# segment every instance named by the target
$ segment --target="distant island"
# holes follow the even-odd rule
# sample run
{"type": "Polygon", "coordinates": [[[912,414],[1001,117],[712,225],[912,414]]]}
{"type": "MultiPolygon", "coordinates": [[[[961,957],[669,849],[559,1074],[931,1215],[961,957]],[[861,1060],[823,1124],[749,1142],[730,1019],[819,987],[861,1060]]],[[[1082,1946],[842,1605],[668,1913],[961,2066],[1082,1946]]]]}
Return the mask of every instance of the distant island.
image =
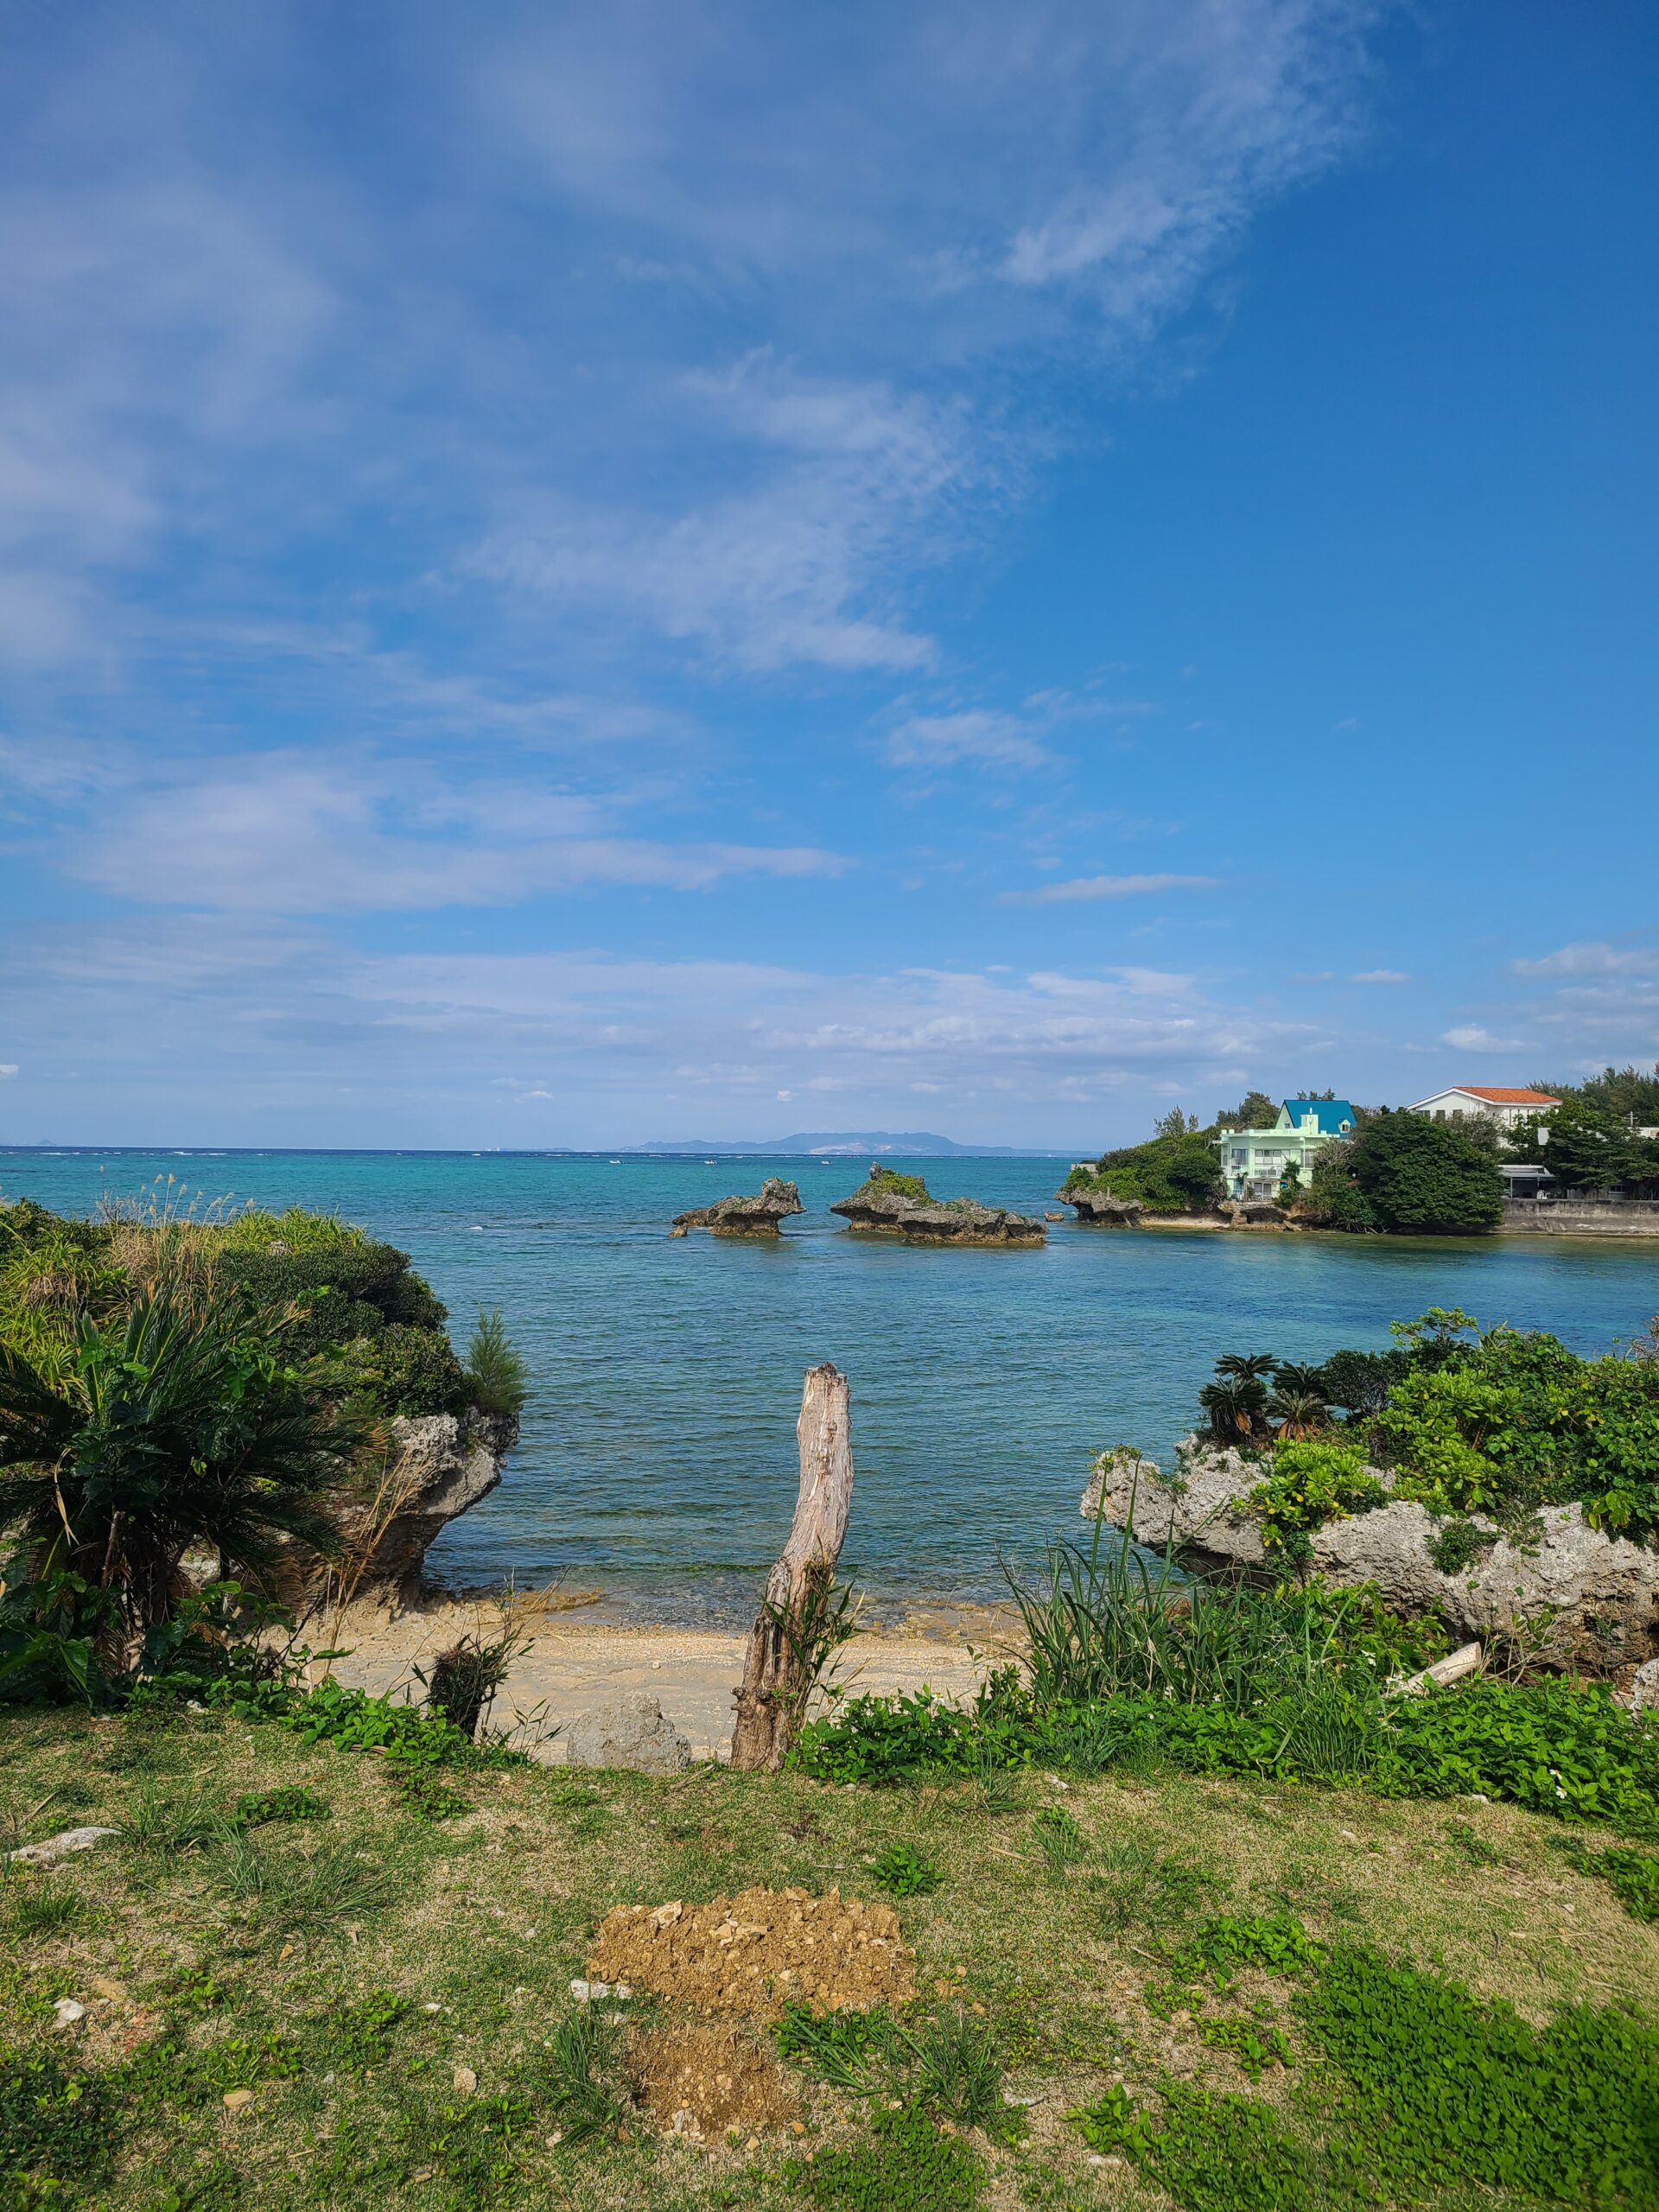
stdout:
{"type": "Polygon", "coordinates": [[[630,1154],[701,1154],[801,1155],[869,1155],[873,1156],[1075,1158],[1076,1147],[1023,1147],[984,1144],[963,1144],[930,1132],[800,1132],[770,1141],[702,1140],[657,1141],[618,1148],[630,1154]]]}

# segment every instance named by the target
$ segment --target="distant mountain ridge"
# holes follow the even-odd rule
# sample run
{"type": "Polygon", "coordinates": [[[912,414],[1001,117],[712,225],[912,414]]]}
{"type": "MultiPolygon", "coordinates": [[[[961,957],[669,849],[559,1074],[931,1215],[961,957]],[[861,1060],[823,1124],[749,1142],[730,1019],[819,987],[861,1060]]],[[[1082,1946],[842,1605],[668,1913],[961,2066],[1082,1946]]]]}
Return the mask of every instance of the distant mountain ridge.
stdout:
{"type": "Polygon", "coordinates": [[[1079,1154],[1053,1148],[961,1143],[931,1132],[801,1132],[769,1141],[704,1140],[655,1141],[620,1148],[628,1153],[714,1154],[761,1155],[856,1155],[922,1157],[1048,1157],[1072,1159],[1079,1154]]]}

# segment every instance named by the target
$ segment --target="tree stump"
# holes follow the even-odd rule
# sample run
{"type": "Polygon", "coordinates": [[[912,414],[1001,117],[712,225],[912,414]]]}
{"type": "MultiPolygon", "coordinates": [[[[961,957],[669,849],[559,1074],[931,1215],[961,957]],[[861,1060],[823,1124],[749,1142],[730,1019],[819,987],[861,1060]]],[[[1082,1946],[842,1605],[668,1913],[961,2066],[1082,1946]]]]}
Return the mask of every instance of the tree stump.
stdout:
{"type": "Polygon", "coordinates": [[[825,1600],[834,1581],[849,1513],[854,1473],[850,1444],[849,1384],[830,1362],[807,1371],[798,1427],[800,1491],[788,1542],[771,1572],[749,1641],[742,1684],[735,1694],[736,1716],[731,1747],[731,1765],[744,1770],[777,1770],[782,1764],[804,1718],[805,1705],[825,1653],[821,1636],[825,1600]]]}

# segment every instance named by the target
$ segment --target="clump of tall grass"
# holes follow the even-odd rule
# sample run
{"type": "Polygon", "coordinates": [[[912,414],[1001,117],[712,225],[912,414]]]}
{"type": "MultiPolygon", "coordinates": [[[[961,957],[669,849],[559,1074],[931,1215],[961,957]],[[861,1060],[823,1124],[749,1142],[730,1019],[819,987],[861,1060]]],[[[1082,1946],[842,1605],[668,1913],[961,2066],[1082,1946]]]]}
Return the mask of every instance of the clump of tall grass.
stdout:
{"type": "Polygon", "coordinates": [[[1024,1630],[1030,1696],[1039,1710],[1095,1707],[1115,1697],[1154,1695],[1189,1705],[1217,1705],[1242,1713],[1272,1699],[1321,1696],[1338,1685],[1358,1689],[1433,1657],[1445,1645],[1431,1624],[1408,1625],[1384,1613],[1370,1592],[1281,1586],[1264,1592],[1240,1583],[1205,1583],[1183,1575],[1170,1554],[1151,1554],[1097,1517],[1089,1546],[1062,1542],[1050,1548],[1043,1580],[1029,1583],[1006,1570],[1024,1630]]]}

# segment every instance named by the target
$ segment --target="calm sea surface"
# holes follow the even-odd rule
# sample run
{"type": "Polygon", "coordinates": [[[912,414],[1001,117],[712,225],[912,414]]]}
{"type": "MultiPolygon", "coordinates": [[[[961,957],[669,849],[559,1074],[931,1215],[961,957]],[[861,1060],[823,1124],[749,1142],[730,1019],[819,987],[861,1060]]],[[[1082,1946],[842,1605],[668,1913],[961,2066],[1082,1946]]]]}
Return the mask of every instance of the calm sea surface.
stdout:
{"type": "MultiPolygon", "coordinates": [[[[1389,1319],[1459,1304],[1484,1321],[1550,1329],[1586,1353],[1637,1332],[1659,1306],[1659,1249],[1536,1237],[1449,1242],[1112,1231],[1056,1223],[1043,1250],[918,1249],[849,1236],[826,1208],[861,1180],[863,1163],[511,1154],[0,1152],[0,1194],[79,1212],[173,1174],[189,1192],[334,1211],[404,1248],[448,1303],[462,1346],[478,1306],[499,1304],[532,1374],[523,1438],[498,1491],[444,1534],[430,1560],[441,1578],[478,1584],[505,1574],[603,1588],[615,1611],[685,1621],[751,1618],[756,1571],[775,1556],[788,1527],[795,1491],[793,1426],[804,1367],[831,1358],[851,1377],[857,1484],[847,1557],[878,1598],[986,1597],[999,1592],[998,1554],[1031,1560],[1055,1532],[1071,1533],[1090,1455],[1125,1440],[1163,1459],[1194,1418],[1194,1393],[1230,1349],[1315,1360],[1338,1346],[1386,1344],[1389,1319]],[[776,1173],[796,1178],[809,1211],[772,1246],[666,1236],[671,1216],[776,1173]]],[[[969,1195],[1042,1213],[1065,1169],[1053,1160],[914,1162],[938,1196],[969,1195]]]]}

